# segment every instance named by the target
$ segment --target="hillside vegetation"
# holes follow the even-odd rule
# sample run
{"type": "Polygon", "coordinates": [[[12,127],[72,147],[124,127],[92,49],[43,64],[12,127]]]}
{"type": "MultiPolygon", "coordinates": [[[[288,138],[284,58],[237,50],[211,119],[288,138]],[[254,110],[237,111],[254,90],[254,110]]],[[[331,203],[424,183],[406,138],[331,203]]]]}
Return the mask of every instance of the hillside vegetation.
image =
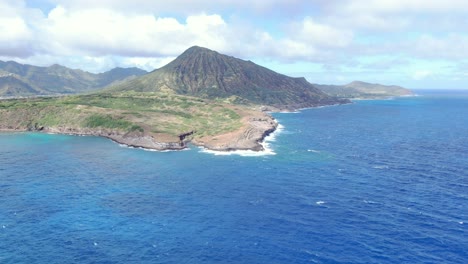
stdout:
{"type": "Polygon", "coordinates": [[[164,135],[172,138],[191,131],[196,131],[195,137],[213,136],[236,130],[241,127],[241,116],[243,112],[242,108],[192,97],[160,93],[140,93],[125,92],[110,94],[97,94],[48,98],[39,98],[0,100],[0,129],[7,130],[41,130],[45,128],[56,128],[65,127],[71,129],[102,129],[112,131],[118,131],[122,133],[135,132],[164,135]]]}

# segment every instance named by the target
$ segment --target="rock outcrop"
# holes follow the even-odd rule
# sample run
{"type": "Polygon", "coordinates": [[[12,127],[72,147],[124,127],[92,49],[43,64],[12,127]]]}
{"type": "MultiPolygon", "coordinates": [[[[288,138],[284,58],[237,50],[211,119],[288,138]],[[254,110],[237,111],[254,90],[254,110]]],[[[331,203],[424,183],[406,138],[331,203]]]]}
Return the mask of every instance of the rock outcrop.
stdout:
{"type": "Polygon", "coordinates": [[[264,150],[262,143],[267,136],[275,131],[278,125],[277,121],[269,115],[265,114],[260,114],[253,117],[249,117],[245,120],[245,125],[239,130],[214,137],[209,139],[195,140],[192,143],[196,145],[204,147],[211,150],[222,151],[247,150],[261,151],[264,150]]]}

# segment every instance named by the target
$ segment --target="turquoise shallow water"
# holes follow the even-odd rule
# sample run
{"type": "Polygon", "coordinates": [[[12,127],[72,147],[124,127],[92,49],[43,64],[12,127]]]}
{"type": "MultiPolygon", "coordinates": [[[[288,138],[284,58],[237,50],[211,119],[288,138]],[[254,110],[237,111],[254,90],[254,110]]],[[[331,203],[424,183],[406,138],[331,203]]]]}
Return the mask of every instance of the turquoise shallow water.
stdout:
{"type": "Polygon", "coordinates": [[[180,152],[153,152],[123,147],[104,138],[26,133],[0,135],[0,263],[468,263],[468,257],[468,108],[468,92],[431,92],[421,92],[423,96],[376,101],[359,101],[350,105],[306,110],[295,114],[274,114],[284,127],[269,144],[276,155],[245,157],[236,155],[218,156],[201,152],[198,148],[180,152]]]}

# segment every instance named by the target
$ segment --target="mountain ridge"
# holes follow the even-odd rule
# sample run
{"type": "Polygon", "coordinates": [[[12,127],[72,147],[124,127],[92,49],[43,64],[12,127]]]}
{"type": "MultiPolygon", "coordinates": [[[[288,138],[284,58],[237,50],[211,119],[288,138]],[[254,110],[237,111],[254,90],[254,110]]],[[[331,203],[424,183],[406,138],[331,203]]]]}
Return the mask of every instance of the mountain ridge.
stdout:
{"type": "Polygon", "coordinates": [[[106,72],[97,74],[90,73],[79,69],[71,69],[61,65],[55,64],[45,67],[23,64],[13,61],[0,61],[0,96],[6,96],[10,97],[19,96],[49,95],[60,94],[71,94],[87,92],[102,88],[116,81],[120,81],[133,76],[139,76],[147,72],[137,68],[116,68],[106,72]]]}
{"type": "Polygon", "coordinates": [[[354,99],[375,99],[392,97],[397,96],[404,96],[413,95],[413,92],[411,90],[395,85],[384,85],[376,83],[371,83],[360,81],[354,81],[344,85],[334,85],[312,84],[316,87],[329,95],[334,96],[341,98],[354,99]]]}

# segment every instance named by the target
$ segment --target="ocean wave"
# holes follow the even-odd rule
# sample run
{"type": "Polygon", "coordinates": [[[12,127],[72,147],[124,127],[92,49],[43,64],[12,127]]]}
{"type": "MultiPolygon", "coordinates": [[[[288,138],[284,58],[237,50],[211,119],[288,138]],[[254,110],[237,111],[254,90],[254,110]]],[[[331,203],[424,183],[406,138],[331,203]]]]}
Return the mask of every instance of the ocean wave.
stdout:
{"type": "Polygon", "coordinates": [[[261,144],[265,150],[261,151],[245,150],[224,151],[219,151],[207,149],[203,147],[199,147],[201,148],[201,153],[205,153],[212,154],[216,156],[224,156],[237,155],[247,157],[267,156],[272,155],[276,155],[276,154],[270,146],[266,140],[261,144]]]}
{"type": "Polygon", "coordinates": [[[260,143],[264,149],[263,151],[244,150],[224,151],[219,151],[207,149],[203,147],[200,147],[200,152],[203,153],[211,154],[217,156],[224,156],[237,155],[247,157],[252,157],[265,156],[276,155],[270,144],[270,142],[275,142],[276,140],[277,135],[283,132],[284,130],[284,126],[280,124],[279,123],[275,131],[266,137],[262,143],[260,143]]]}
{"type": "Polygon", "coordinates": [[[283,132],[285,127],[283,125],[279,124],[278,125],[275,131],[269,135],[265,137],[263,145],[266,142],[275,142],[276,140],[277,135],[278,135],[283,132]]]}
{"type": "Polygon", "coordinates": [[[276,112],[274,113],[285,114],[297,114],[302,112],[298,111],[279,111],[281,112],[276,112]]]}
{"type": "Polygon", "coordinates": [[[385,165],[376,165],[372,167],[375,169],[389,169],[389,166],[385,165]]]}
{"type": "Polygon", "coordinates": [[[264,149],[266,150],[262,151],[243,150],[227,151],[219,151],[211,150],[201,147],[200,153],[204,153],[211,154],[217,156],[225,156],[236,155],[248,157],[261,156],[276,155],[276,153],[271,150],[264,149]]]}

